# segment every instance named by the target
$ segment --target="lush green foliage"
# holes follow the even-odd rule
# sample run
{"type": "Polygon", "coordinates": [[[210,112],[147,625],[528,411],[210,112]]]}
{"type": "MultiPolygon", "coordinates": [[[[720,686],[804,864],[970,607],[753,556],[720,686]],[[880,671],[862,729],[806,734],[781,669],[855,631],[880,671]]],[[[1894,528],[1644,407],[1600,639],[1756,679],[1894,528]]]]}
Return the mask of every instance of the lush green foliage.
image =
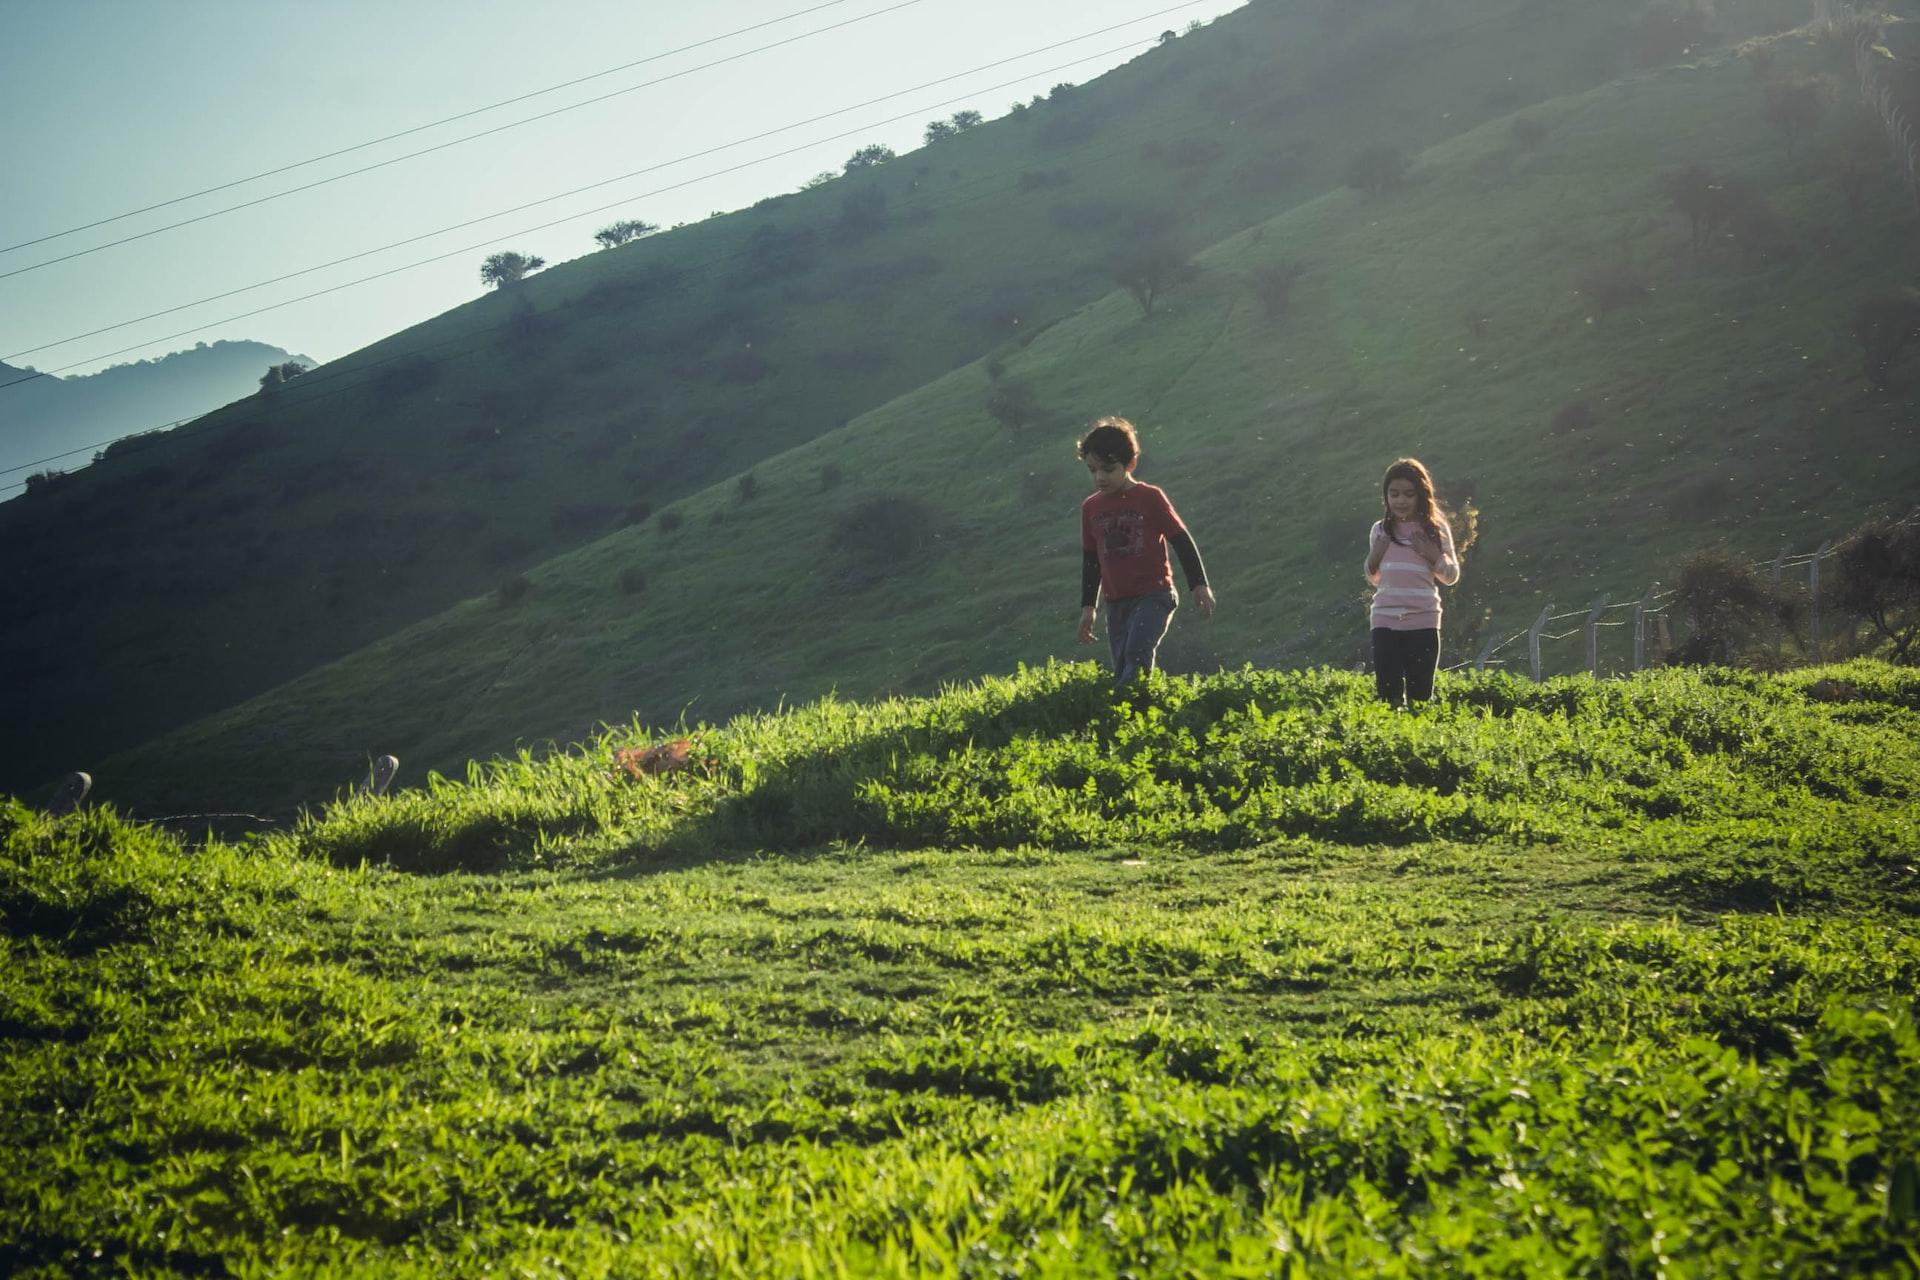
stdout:
{"type": "Polygon", "coordinates": [[[640,781],[612,764],[635,730],[561,757],[503,761],[385,799],[346,798],[270,840],[190,845],[98,810],[58,819],[0,806],[0,908],[9,926],[0,983],[0,1262],[27,1274],[343,1271],[390,1274],[1523,1275],[1909,1274],[1920,1265],[1920,1036],[1918,673],[1862,663],[1786,677],[1672,671],[1625,682],[1457,680],[1424,712],[1388,714],[1347,674],[1244,671],[1111,696],[1090,666],[1035,670],[919,700],[827,702],[695,731],[697,769],[640,781]],[[1863,696],[1842,704],[1809,696],[1817,678],[1843,678],[1863,696]]]}

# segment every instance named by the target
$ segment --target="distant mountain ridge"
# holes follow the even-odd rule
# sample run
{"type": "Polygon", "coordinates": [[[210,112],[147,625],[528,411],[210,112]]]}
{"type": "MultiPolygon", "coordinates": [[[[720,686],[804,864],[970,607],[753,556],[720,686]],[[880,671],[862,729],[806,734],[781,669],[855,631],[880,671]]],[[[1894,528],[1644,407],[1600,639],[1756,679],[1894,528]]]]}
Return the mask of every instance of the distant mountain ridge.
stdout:
{"type": "Polygon", "coordinates": [[[87,450],[111,438],[197,416],[255,392],[266,367],[291,360],[315,362],[266,343],[242,340],[197,344],[194,348],[151,359],[111,367],[89,375],[62,377],[0,362],[0,383],[18,383],[0,390],[0,471],[7,472],[1,493],[20,483],[25,476],[15,469],[47,459],[46,470],[71,470],[89,462],[87,450]],[[70,457],[55,457],[69,450],[83,450],[70,457]]]}

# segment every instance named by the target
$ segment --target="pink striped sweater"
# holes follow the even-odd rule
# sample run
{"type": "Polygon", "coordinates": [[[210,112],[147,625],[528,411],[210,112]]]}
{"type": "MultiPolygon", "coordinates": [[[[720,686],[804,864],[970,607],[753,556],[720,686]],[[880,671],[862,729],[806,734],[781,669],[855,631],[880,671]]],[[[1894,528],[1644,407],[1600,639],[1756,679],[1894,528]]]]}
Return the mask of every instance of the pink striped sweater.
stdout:
{"type": "MultiPolygon", "coordinates": [[[[1438,629],[1442,613],[1438,586],[1456,583],[1461,571],[1449,527],[1443,520],[1438,525],[1441,536],[1438,561],[1431,564],[1410,544],[1426,535],[1418,522],[1395,521],[1393,532],[1397,540],[1389,543],[1377,572],[1368,572],[1368,580],[1376,586],[1371,609],[1370,627],[1397,630],[1438,629]]],[[[1382,523],[1377,521],[1369,531],[1369,559],[1374,538],[1381,535],[1382,523]]]]}

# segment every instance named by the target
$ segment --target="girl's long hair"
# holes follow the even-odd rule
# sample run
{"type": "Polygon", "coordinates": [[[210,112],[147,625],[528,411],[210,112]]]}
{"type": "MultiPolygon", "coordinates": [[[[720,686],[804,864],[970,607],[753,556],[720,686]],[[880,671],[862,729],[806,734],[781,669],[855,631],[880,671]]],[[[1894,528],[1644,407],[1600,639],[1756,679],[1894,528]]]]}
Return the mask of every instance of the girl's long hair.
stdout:
{"type": "MultiPolygon", "coordinates": [[[[1401,541],[1392,533],[1396,518],[1386,500],[1387,489],[1394,480],[1407,480],[1415,486],[1417,503],[1414,518],[1437,545],[1441,543],[1441,528],[1452,531],[1453,519],[1439,505],[1430,471],[1417,458],[1405,457],[1395,461],[1386,470],[1381,486],[1383,509],[1382,526],[1396,542],[1401,541]]],[[[1466,536],[1455,544],[1455,557],[1461,557],[1477,538],[1478,512],[1470,500],[1464,504],[1459,519],[1466,536]]]]}

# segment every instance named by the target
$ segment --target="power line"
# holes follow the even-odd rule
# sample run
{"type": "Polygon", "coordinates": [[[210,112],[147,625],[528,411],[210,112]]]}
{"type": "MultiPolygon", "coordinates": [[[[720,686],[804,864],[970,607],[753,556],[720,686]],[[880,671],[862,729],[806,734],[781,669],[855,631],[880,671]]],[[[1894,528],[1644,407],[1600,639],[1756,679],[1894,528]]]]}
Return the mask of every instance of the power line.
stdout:
{"type": "MultiPolygon", "coordinates": [[[[486,248],[507,239],[544,230],[725,175],[870,131],[874,128],[916,116],[928,110],[966,100],[978,94],[993,91],[1139,47],[1150,42],[1135,41],[1036,71],[1026,72],[1010,80],[978,88],[940,102],[921,105],[909,111],[698,176],[573,213],[533,226],[490,236],[484,240],[248,311],[164,335],[0,383],[0,390],[116,356],[293,305],[486,248]]],[[[1188,0],[1179,9],[1205,0],[1188,0]]]]}
{"type": "Polygon", "coordinates": [[[739,60],[924,2],[924,0],[899,0],[891,6],[810,31],[578,102],[291,188],[29,265],[0,273],[0,280],[13,277],[235,212],[263,204],[489,136],[739,60]]]}
{"type": "MultiPolygon", "coordinates": [[[[1031,49],[957,73],[941,77],[856,104],[844,107],[724,143],[569,190],[453,224],[319,264],[246,285],[187,303],[174,306],[61,339],[0,356],[0,360],[10,361],[39,352],[187,309],[307,275],[453,231],[464,229],[495,218],[522,211],[663,169],[787,132],[855,111],[864,109],[892,99],[996,68],[1120,29],[1138,23],[1161,17],[1205,1],[1201,0],[1185,0],[1182,3],[1080,34],[1046,45],[1031,49]]],[[[1042,75],[1061,68],[1051,68],[1027,74],[1042,75]]],[[[989,92],[1004,85],[986,87],[973,92],[989,92]]],[[[9,386],[13,383],[0,383],[0,387],[9,386]]],[[[636,196],[632,199],[641,199],[647,196],[636,196]]],[[[1098,53],[1089,57],[1106,56],[1098,53]]],[[[75,365],[68,365],[61,368],[71,368],[75,365]]],[[[649,196],[660,192],[649,192],[649,196]]],[[[77,363],[91,363],[84,360],[77,363]]],[[[162,338],[153,341],[166,341],[162,338]]]]}
{"type": "Polygon", "coordinates": [[[290,171],[541,96],[719,42],[849,2],[845,0],[826,0],[826,2],[623,64],[375,138],[125,212],[0,248],[0,255],[56,239],[290,171]]]}
{"type": "MultiPolygon", "coordinates": [[[[432,354],[470,339],[486,340],[515,322],[511,319],[381,358],[324,372],[309,373],[284,386],[283,397],[303,394],[298,402],[283,401],[281,407],[293,409],[336,395],[363,389],[372,383],[372,377],[340,387],[307,395],[313,388],[349,375],[377,369],[407,359],[432,354]]],[[[154,436],[154,444],[168,443],[230,425],[223,421],[164,435],[170,428],[208,419],[214,412],[131,432],[25,464],[0,469],[0,475],[7,475],[144,436],[154,436]]],[[[1097,160],[1135,152],[1138,141],[1131,139],[1098,147],[1092,141],[1062,149],[1056,155],[1097,160]]],[[[718,267],[750,254],[750,247],[681,266],[687,272],[718,267]]],[[[962,199],[939,202],[938,207],[953,210],[1003,193],[997,187],[962,199]]],[[[979,175],[967,184],[975,187],[1022,171],[1023,164],[979,175]]],[[[1205,108],[1166,118],[1175,125],[1211,117],[1205,108]]],[[[554,314],[587,304],[587,298],[555,305],[545,314],[554,314]]],[[[101,461],[121,460],[145,451],[137,446],[106,457],[101,461]]],[[[479,351],[482,344],[476,342],[471,350],[479,351]]]]}

